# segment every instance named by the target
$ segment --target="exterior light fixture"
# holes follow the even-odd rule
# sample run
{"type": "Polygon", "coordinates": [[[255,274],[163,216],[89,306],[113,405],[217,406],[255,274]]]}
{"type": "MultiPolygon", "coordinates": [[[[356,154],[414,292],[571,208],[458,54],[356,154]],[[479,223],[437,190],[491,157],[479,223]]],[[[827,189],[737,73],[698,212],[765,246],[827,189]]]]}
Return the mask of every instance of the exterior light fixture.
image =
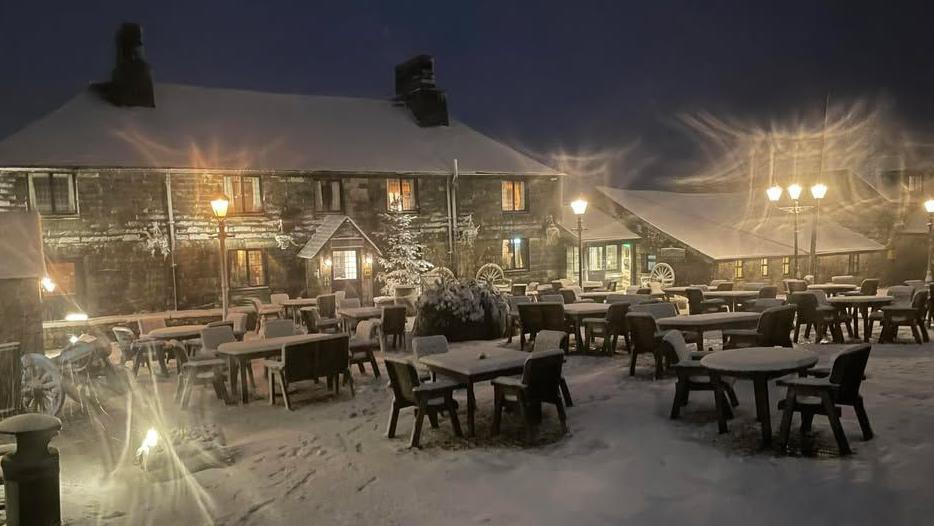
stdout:
{"type": "Polygon", "coordinates": [[[823,199],[827,193],[828,187],[822,183],[818,183],[813,185],[810,189],[811,194],[814,199],[819,200],[823,199]]]}
{"type": "Polygon", "coordinates": [[[228,295],[227,260],[225,242],[227,236],[225,226],[225,219],[227,216],[230,202],[226,195],[220,194],[210,201],[212,212],[214,216],[218,221],[219,258],[221,270],[221,289],[222,319],[227,319],[229,301],[228,295]]]}
{"type": "Polygon", "coordinates": [[[582,217],[585,213],[589,203],[582,197],[579,197],[570,203],[573,212],[577,217],[578,243],[578,285],[583,288],[583,254],[582,217]]]}
{"type": "Polygon", "coordinates": [[[572,209],[574,214],[579,216],[584,214],[588,206],[588,202],[580,196],[579,198],[571,202],[570,205],[572,209]]]}
{"type": "Polygon", "coordinates": [[[934,213],[934,199],[928,199],[928,200],[924,202],[924,207],[927,213],[931,214],[934,213]]]}
{"type": "Polygon", "coordinates": [[[787,191],[790,198],[794,201],[798,201],[802,192],[802,188],[799,184],[795,183],[788,186],[787,191]]]}
{"type": "Polygon", "coordinates": [[[215,219],[222,220],[226,218],[228,212],[229,206],[229,199],[224,195],[219,195],[210,201],[210,202],[215,219]]]}
{"type": "Polygon", "coordinates": [[[777,202],[781,197],[783,190],[781,186],[775,185],[776,186],[769,187],[766,191],[769,201],[773,202],[777,202]]]}
{"type": "Polygon", "coordinates": [[[50,293],[54,292],[57,286],[55,282],[48,276],[44,276],[40,281],[41,287],[45,292],[50,293]]]}

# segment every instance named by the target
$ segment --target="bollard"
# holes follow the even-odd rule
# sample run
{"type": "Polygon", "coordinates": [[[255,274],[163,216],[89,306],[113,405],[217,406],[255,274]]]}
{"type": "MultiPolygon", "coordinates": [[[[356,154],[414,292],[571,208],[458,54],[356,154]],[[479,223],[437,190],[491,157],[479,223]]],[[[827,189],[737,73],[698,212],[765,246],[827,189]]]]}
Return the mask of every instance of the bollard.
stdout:
{"type": "Polygon", "coordinates": [[[0,434],[11,434],[16,436],[16,450],[1,457],[0,464],[3,474],[6,497],[6,512],[7,524],[11,526],[48,526],[61,524],[59,476],[59,454],[56,448],[49,446],[49,441],[61,430],[62,424],[58,418],[42,414],[22,414],[0,421],[0,434]]]}

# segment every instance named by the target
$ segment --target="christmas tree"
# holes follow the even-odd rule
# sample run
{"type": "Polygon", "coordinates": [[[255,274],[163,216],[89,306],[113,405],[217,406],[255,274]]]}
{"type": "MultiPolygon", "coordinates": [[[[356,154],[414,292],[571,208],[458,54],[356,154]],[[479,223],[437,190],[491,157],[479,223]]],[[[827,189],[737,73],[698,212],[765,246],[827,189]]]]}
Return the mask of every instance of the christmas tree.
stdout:
{"type": "Polygon", "coordinates": [[[411,214],[395,213],[381,213],[380,218],[380,228],[376,235],[381,245],[382,255],[377,259],[380,270],[377,276],[382,284],[382,294],[392,295],[397,286],[408,286],[419,287],[421,275],[433,268],[433,264],[424,259],[425,247],[421,240],[421,232],[414,224],[415,216],[411,214]]]}

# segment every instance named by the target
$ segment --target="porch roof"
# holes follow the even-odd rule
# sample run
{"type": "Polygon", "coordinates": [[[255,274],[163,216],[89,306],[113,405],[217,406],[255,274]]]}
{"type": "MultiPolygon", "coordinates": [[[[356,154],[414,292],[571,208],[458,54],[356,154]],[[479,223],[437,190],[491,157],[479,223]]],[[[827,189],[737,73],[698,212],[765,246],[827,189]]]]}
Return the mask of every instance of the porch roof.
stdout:
{"type": "MultiPolygon", "coordinates": [[[[602,211],[591,206],[587,210],[582,219],[583,229],[583,243],[607,241],[634,240],[641,238],[630,230],[619,220],[602,211]]],[[[577,218],[567,205],[562,210],[562,217],[559,224],[565,234],[571,237],[576,241],[577,237],[577,218]]]]}
{"type": "Polygon", "coordinates": [[[378,247],[356,223],[349,217],[345,215],[329,215],[324,218],[314,233],[299,252],[297,257],[311,259],[317,256],[321,251],[326,243],[331,240],[341,227],[346,223],[359,233],[364,240],[379,254],[382,254],[378,247]]]}

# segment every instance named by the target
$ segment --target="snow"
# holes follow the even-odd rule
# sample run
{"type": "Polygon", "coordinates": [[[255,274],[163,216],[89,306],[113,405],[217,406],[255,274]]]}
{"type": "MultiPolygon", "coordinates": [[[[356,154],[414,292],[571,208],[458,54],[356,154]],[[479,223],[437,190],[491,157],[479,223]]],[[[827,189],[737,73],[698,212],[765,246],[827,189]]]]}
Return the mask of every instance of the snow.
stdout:
{"type": "MultiPolygon", "coordinates": [[[[735,383],[740,402],[728,434],[718,436],[712,395],[694,392],[679,421],[668,419],[674,379],[652,381],[652,358],[640,358],[635,378],[627,375],[628,354],[614,357],[570,356],[564,372],[576,404],[567,410],[571,434],[561,437],[553,408],[546,408],[538,446],[522,448],[515,415],[505,414],[503,435],[489,438],[493,391],[488,384],[478,384],[478,438],[470,444],[454,437],[447,422],[437,430],[425,426],[421,451],[406,448],[413,419],[409,409],[402,412],[396,439],[384,437],[390,401],[385,374],[380,380],[354,372],[357,394],[352,400],[345,389],[337,400],[312,383],[295,385],[297,408],[293,413],[259,399],[246,406],[223,406],[205,389],[196,389],[189,412],[179,411],[171,400],[175,379],[155,381],[158,397],[150,391],[153,383],[141,373],[127,449],[134,452],[152,421],[220,429],[230,464],[219,463],[174,482],[145,476],[129,456],[120,461],[128,410],[115,403],[92,423],[78,414],[67,415],[63,434],[52,441],[61,450],[63,514],[69,524],[529,524],[797,524],[928,524],[934,505],[928,493],[934,465],[934,402],[934,345],[874,345],[863,393],[876,438],[863,443],[854,414],[845,408],[842,420],[856,454],[839,458],[826,418],[815,418],[815,456],[787,455],[761,450],[750,381],[735,383]]],[[[506,345],[501,341],[453,343],[451,349],[474,349],[506,345]]],[[[771,384],[773,406],[784,391],[771,384]]],[[[458,393],[462,425],[466,406],[462,391],[458,393]]],[[[793,429],[793,448],[798,445],[796,417],[793,429]]],[[[780,415],[773,409],[773,428],[777,430],[780,415]]]]}
{"type": "MultiPolygon", "coordinates": [[[[583,216],[582,221],[584,242],[592,242],[626,240],[632,240],[641,239],[638,235],[631,231],[620,221],[594,207],[590,207],[583,216]]],[[[577,236],[577,217],[568,206],[563,206],[560,225],[576,240],[577,236]]]]}
{"type": "MultiPolygon", "coordinates": [[[[775,209],[765,196],[752,196],[747,193],[691,193],[621,189],[602,186],[596,189],[627,210],[653,226],[715,260],[725,260],[754,257],[773,257],[793,255],[793,215],[775,209]]],[[[882,245],[854,231],[841,226],[826,217],[821,217],[817,241],[817,253],[824,254],[885,250],[882,245]]],[[[800,216],[799,255],[808,254],[810,211],[800,216]]]]}
{"type": "Polygon", "coordinates": [[[450,126],[423,128],[417,125],[407,109],[388,100],[268,93],[161,83],[154,85],[156,108],[119,108],[106,102],[88,88],[59,108],[0,142],[0,167],[38,167],[240,169],[312,172],[453,173],[456,158],[461,176],[484,173],[558,175],[556,171],[510,147],[454,120],[450,126]]]}

